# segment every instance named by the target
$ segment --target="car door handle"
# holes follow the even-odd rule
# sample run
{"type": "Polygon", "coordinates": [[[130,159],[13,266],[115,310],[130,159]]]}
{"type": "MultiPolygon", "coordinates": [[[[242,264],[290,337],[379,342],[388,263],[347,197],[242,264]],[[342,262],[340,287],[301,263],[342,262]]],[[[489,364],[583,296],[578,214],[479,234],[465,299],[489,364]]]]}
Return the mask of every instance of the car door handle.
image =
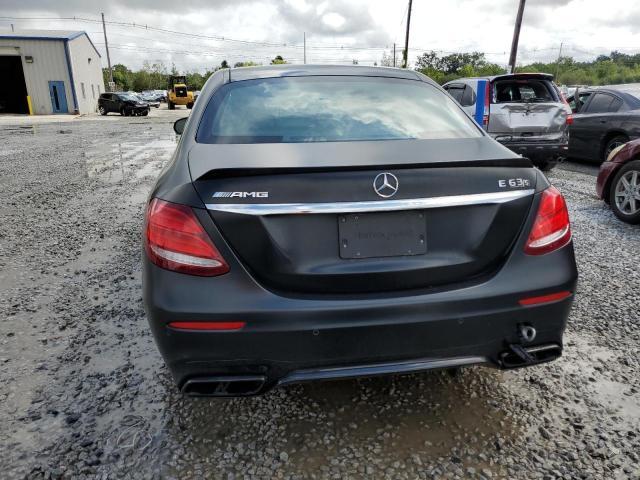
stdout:
{"type": "Polygon", "coordinates": [[[607,120],[600,120],[599,122],[603,124],[607,123],[607,120]]]}

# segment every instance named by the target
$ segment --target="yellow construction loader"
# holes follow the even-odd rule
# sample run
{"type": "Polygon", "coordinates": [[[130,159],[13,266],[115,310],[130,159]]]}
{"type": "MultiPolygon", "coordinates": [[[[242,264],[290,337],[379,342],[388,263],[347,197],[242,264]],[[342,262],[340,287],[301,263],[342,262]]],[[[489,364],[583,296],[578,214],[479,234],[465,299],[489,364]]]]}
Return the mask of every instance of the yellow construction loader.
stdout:
{"type": "Polygon", "coordinates": [[[190,110],[194,104],[194,97],[193,92],[188,90],[186,83],[186,76],[170,76],[167,94],[167,99],[168,109],[173,110],[176,105],[185,105],[190,110]]]}

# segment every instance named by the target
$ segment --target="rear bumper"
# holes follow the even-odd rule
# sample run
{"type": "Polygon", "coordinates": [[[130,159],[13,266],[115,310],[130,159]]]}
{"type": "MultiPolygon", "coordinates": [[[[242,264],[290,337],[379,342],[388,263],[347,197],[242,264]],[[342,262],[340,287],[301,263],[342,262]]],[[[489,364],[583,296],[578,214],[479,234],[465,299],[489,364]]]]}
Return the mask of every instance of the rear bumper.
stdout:
{"type": "Polygon", "coordinates": [[[518,332],[521,324],[531,325],[538,331],[535,340],[524,346],[555,345],[561,351],[563,333],[574,296],[539,306],[520,306],[519,299],[560,291],[575,291],[577,275],[572,244],[542,257],[529,257],[523,254],[513,255],[496,275],[482,283],[444,292],[415,292],[404,296],[372,295],[355,298],[298,298],[284,297],[259,287],[239,265],[222,277],[205,278],[188,276],[160,269],[144,258],[144,294],[149,322],[160,350],[179,387],[194,394],[193,384],[212,378],[219,382],[229,379],[245,379],[252,389],[232,391],[232,395],[261,393],[276,385],[311,380],[408,372],[473,364],[487,364],[502,368],[508,367],[501,358],[511,344],[523,344],[518,332]],[[242,330],[230,332],[181,331],[169,327],[168,322],[181,321],[242,321],[247,323],[242,330]]]}
{"type": "Polygon", "coordinates": [[[535,165],[537,162],[556,163],[564,159],[568,154],[568,140],[560,142],[534,142],[530,143],[508,142],[499,142],[514,152],[530,159],[535,165]]]}

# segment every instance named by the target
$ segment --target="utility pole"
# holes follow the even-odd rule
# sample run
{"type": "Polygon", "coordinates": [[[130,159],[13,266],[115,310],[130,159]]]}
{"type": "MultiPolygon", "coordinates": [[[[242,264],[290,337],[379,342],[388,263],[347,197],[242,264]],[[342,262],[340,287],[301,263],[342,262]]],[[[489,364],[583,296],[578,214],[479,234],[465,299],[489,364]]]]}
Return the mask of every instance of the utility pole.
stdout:
{"type": "Polygon", "coordinates": [[[516,18],[509,61],[509,69],[508,73],[514,73],[516,66],[516,61],[519,38],[525,4],[525,0],[520,0],[519,6],[516,18]]]}
{"type": "Polygon", "coordinates": [[[563,42],[561,42],[559,52],[557,63],[555,79],[557,84],[559,73],[560,65],[562,50],[563,46],[563,42]]]}
{"type": "Polygon", "coordinates": [[[409,40],[410,24],[412,5],[412,0],[409,0],[407,19],[406,31],[405,44],[404,55],[403,68],[407,68],[408,60],[408,50],[409,40]]]}
{"type": "Polygon", "coordinates": [[[396,43],[394,43],[393,46],[393,66],[395,69],[396,65],[396,43]]]}
{"type": "Polygon", "coordinates": [[[106,51],[108,66],[109,70],[110,86],[114,84],[113,76],[113,72],[111,64],[109,51],[107,38],[105,21],[104,17],[104,13],[101,13],[102,19],[103,30],[105,43],[105,47],[106,51]]]}
{"type": "Polygon", "coordinates": [[[303,32],[303,52],[303,61],[305,65],[306,63],[306,32],[303,32]]]}

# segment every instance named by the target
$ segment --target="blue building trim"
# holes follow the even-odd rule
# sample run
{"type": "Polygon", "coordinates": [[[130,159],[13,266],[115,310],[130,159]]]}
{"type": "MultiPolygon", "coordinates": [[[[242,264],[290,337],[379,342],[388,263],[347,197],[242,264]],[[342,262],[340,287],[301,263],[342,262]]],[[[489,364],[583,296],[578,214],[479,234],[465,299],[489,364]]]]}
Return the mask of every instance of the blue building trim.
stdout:
{"type": "Polygon", "coordinates": [[[79,113],[79,107],[77,99],[76,91],[71,62],[69,47],[68,45],[69,41],[65,39],[64,42],[65,54],[68,71],[71,84],[72,98],[73,96],[74,112],[72,113],[79,113]]]}

